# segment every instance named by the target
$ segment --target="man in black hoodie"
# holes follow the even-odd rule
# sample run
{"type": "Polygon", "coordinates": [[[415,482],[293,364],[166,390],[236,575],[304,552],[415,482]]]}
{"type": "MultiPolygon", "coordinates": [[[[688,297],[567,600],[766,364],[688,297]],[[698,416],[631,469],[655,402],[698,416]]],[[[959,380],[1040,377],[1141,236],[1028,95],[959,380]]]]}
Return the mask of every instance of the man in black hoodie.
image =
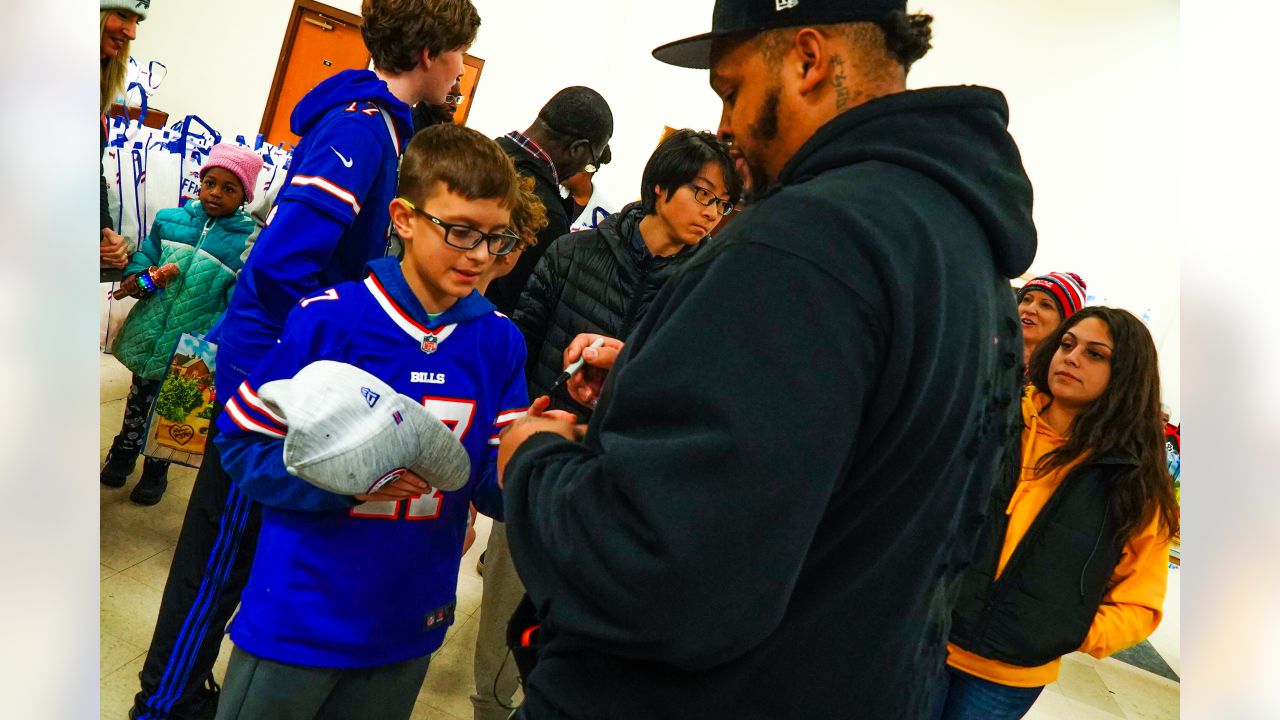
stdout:
{"type": "MultiPolygon", "coordinates": [[[[757,198],[726,231],[666,286],[622,350],[603,387],[576,397],[600,399],[581,443],[567,422],[534,414],[508,429],[500,447],[510,551],[541,619],[541,655],[527,682],[522,718],[928,718],[942,673],[954,585],[992,484],[1019,390],[1020,335],[1008,280],[1028,268],[1036,247],[1029,182],[1007,128],[1008,108],[1000,92],[972,86],[905,91],[905,71],[929,48],[929,16],[905,14],[905,0],[717,0],[711,33],[657,48],[659,61],[711,70],[711,85],[724,102],[720,133],[746,162],[757,198]]],[[[594,351],[595,365],[607,365],[611,352],[594,351]]]]}

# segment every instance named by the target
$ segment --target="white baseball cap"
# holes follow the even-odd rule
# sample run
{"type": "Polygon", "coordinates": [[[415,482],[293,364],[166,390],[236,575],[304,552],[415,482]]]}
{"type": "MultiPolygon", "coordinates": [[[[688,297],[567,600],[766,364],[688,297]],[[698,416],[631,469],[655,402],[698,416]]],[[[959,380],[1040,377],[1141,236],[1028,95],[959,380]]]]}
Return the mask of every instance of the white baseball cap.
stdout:
{"type": "Polygon", "coordinates": [[[324,490],[345,495],[372,493],[408,469],[436,489],[449,492],[464,487],[470,475],[470,458],[447,426],[419,403],[399,393],[378,378],[353,365],[321,359],[306,366],[292,378],[264,383],[258,390],[259,398],[288,424],[282,455],[288,472],[324,490]]]}

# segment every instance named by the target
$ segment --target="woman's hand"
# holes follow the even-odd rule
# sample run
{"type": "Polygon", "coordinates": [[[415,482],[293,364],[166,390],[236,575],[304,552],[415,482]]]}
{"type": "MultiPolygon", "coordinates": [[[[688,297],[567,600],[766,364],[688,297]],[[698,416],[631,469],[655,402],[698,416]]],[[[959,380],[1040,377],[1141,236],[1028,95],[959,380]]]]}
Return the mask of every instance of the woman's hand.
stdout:
{"type": "Polygon", "coordinates": [[[566,388],[573,399],[587,407],[595,407],[609,370],[615,362],[624,345],[622,341],[610,337],[589,333],[577,335],[565,350],[563,356],[564,367],[575,361],[581,356],[585,358],[586,363],[582,370],[567,381],[566,388]],[[603,347],[595,348],[587,347],[601,337],[604,341],[603,347]]]}
{"type": "Polygon", "coordinates": [[[122,269],[128,264],[129,253],[126,242],[124,238],[109,228],[102,228],[100,236],[100,266],[122,269]]]}

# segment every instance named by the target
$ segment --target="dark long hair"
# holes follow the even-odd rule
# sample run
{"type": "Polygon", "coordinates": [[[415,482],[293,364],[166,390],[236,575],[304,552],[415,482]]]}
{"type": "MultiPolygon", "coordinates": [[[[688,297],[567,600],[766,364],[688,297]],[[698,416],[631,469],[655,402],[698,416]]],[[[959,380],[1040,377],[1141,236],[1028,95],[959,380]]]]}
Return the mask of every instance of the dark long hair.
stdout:
{"type": "Polygon", "coordinates": [[[1102,306],[1082,308],[1061,324],[1053,334],[1040,343],[1030,358],[1028,372],[1032,383],[1042,392],[1051,395],[1048,379],[1050,364],[1066,332],[1085,319],[1096,318],[1106,324],[1113,340],[1110,380],[1102,395],[1076,415],[1068,430],[1065,444],[1044,456],[1038,469],[1041,474],[1065,467],[1087,455],[1094,458],[1116,456],[1136,460],[1137,466],[1126,466],[1114,477],[1110,492],[1112,513],[1120,537],[1127,539],[1158,517],[1163,535],[1170,537],[1178,532],[1178,508],[1166,462],[1160,403],[1160,383],[1155,345],[1145,325],[1128,311],[1102,306]]]}

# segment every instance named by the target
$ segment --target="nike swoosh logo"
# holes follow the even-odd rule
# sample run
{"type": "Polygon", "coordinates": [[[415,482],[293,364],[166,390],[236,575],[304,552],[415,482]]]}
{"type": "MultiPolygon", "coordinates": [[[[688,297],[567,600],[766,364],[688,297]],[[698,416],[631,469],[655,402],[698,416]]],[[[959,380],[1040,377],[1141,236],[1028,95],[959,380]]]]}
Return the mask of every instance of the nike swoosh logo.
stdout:
{"type": "Polygon", "coordinates": [[[353,161],[348,158],[343,156],[341,153],[331,146],[331,150],[335,153],[345,167],[350,168],[353,166],[353,161]]]}

